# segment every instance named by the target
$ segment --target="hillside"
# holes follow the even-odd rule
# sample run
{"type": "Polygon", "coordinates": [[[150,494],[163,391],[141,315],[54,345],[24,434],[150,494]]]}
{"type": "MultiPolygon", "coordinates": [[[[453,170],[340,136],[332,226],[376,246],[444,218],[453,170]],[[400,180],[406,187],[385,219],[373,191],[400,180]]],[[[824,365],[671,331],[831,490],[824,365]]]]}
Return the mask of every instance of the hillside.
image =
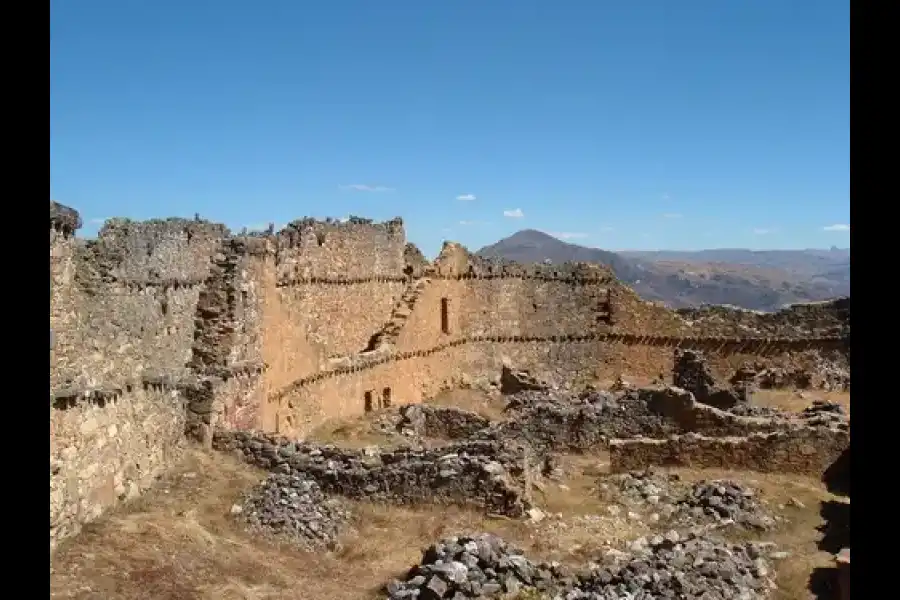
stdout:
{"type": "Polygon", "coordinates": [[[849,294],[850,277],[849,250],[752,251],[741,249],[707,250],[695,252],[614,252],[567,243],[537,230],[523,230],[477,251],[484,258],[499,258],[524,263],[551,261],[555,264],[570,261],[597,262],[611,267],[619,278],[648,300],[660,301],[674,308],[694,306],[706,303],[734,305],[750,309],[771,311],[791,303],[822,300],[849,294]]]}

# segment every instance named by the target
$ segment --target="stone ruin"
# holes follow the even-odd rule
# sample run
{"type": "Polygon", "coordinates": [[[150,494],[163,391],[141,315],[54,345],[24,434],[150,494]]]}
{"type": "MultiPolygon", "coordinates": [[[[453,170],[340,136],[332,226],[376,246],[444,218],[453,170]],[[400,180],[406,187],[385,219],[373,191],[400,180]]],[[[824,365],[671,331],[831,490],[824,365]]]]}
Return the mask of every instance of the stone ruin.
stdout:
{"type": "Polygon", "coordinates": [[[425,552],[421,565],[387,589],[393,598],[467,598],[534,587],[562,598],[677,597],[763,597],[772,579],[768,550],[752,545],[730,545],[710,536],[709,526],[762,526],[767,523],[750,490],[728,481],[709,481],[696,488],[663,487],[647,471],[658,466],[718,467],[821,475],[850,445],[847,418],[831,405],[817,404],[798,416],[760,409],[749,402],[756,388],[849,389],[849,299],[794,307],[769,315],[716,310],[674,311],[643,301],[599,265],[521,265],[479,259],[457,244],[447,244],[431,263],[405,239],[402,222],[296,220],[282,230],[239,234],[199,218],[146,221],[109,220],[94,241],[78,239],[81,217],[73,209],[51,202],[51,549],[117,503],[135,498],[178,461],[187,444],[200,443],[269,471],[268,477],[235,503],[231,513],[249,529],[312,550],[335,548],[352,519],[352,501],[462,504],[516,520],[541,514],[531,491],[559,474],[558,454],[608,452],[623,494],[660,488],[661,494],[643,494],[643,502],[672,528],[672,535],[649,537],[579,573],[527,560],[499,539],[482,535],[444,540],[425,552]],[[390,418],[389,432],[404,441],[400,448],[355,450],[301,441],[325,419],[365,416],[390,418]],[[493,421],[472,412],[421,404],[424,399],[473,379],[491,379],[507,404],[502,419],[493,421]],[[574,389],[573,381],[585,374],[618,382],[609,389],[574,389]],[[635,386],[624,375],[647,378],[671,371],[673,385],[635,386]]]}
{"type": "Polygon", "coordinates": [[[673,372],[673,382],[675,386],[682,388],[692,393],[699,402],[723,409],[730,409],[739,404],[747,403],[753,387],[746,380],[739,380],[733,388],[718,386],[704,358],[701,353],[689,350],[676,350],[673,372]]]}
{"type": "Polygon", "coordinates": [[[350,498],[405,504],[429,503],[474,505],[484,507],[488,512],[515,517],[523,515],[530,506],[525,491],[532,473],[538,470],[526,446],[475,439],[432,449],[406,447],[388,451],[375,447],[356,451],[325,445],[307,444],[242,432],[223,432],[214,438],[214,449],[230,453],[255,466],[275,472],[315,481],[324,491],[350,498]]]}

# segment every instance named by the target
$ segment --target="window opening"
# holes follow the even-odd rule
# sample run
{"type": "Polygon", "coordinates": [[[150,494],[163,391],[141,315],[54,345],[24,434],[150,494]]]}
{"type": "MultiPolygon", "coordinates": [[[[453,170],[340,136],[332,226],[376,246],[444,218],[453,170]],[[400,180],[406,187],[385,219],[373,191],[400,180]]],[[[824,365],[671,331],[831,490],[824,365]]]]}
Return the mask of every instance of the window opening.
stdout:
{"type": "Polygon", "coordinates": [[[446,298],[441,298],[441,330],[443,334],[450,334],[449,321],[449,300],[446,298]]]}

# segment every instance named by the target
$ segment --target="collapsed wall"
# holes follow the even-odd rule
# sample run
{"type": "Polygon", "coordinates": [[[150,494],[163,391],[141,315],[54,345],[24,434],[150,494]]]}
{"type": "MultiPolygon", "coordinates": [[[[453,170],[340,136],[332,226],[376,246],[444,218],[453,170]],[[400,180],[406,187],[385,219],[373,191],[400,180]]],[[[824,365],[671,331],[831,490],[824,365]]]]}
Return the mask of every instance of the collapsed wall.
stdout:
{"type": "Polygon", "coordinates": [[[214,439],[214,447],[258,467],[313,480],[325,491],[351,498],[402,504],[432,503],[474,505],[493,513],[517,517],[530,507],[525,491],[530,484],[530,472],[537,466],[532,464],[527,447],[488,441],[471,440],[429,450],[404,448],[393,450],[370,449],[357,451],[327,446],[309,445],[271,436],[246,432],[219,432],[214,439]]]}

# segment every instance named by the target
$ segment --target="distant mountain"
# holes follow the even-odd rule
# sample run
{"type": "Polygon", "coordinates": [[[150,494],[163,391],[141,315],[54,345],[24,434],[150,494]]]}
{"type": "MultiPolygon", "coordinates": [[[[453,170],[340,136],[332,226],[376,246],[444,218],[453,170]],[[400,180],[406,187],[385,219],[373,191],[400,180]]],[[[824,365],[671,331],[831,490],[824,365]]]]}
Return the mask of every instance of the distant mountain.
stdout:
{"type": "Polygon", "coordinates": [[[633,288],[645,299],[659,301],[676,308],[708,304],[728,304],[750,309],[771,311],[791,303],[822,300],[849,294],[849,250],[753,251],[740,249],[706,250],[695,252],[658,251],[654,252],[613,252],[571,244],[537,230],[523,230],[479,250],[477,254],[486,258],[501,258],[522,263],[546,262],[560,263],[570,261],[601,263],[612,268],[618,278],[633,288]]]}
{"type": "Polygon", "coordinates": [[[800,250],[766,250],[758,251],[743,249],[716,249],[693,251],[620,251],[621,256],[656,262],[665,261],[691,263],[725,263],[763,268],[772,268],[781,269],[794,273],[812,276],[836,269],[846,269],[849,273],[850,249],[833,248],[829,250],[810,249],[800,250]]]}

